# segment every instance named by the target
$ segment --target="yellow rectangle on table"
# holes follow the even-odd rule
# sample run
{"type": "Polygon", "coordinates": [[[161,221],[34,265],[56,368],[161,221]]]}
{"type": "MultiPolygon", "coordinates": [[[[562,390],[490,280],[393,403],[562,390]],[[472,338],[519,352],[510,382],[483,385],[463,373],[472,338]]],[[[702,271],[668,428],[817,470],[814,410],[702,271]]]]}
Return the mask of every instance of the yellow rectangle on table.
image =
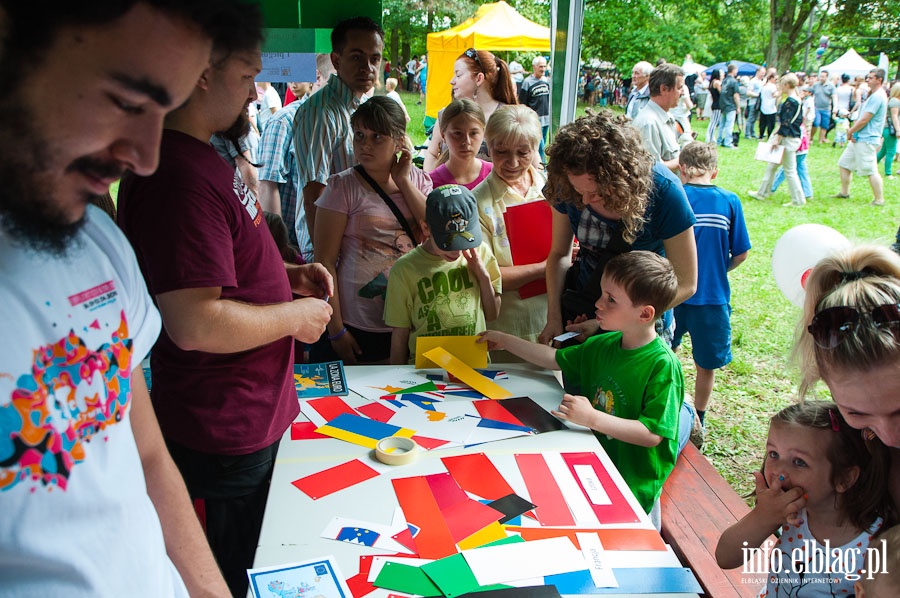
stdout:
{"type": "Polygon", "coordinates": [[[488,354],[487,343],[477,343],[477,336],[419,336],[416,340],[416,351],[415,368],[427,368],[442,367],[427,358],[424,354],[436,347],[441,347],[467,365],[472,368],[486,368],[488,363],[488,354]]]}
{"type": "Polygon", "coordinates": [[[423,354],[430,360],[464,383],[491,399],[504,399],[513,396],[510,392],[476,371],[441,347],[436,347],[423,354]]]}

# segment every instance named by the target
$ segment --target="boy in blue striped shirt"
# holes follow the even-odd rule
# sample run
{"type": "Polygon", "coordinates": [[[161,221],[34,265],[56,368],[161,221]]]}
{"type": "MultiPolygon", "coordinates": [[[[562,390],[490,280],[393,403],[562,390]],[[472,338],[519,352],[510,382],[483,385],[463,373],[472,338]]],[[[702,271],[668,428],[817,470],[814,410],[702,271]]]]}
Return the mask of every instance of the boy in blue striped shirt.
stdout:
{"type": "Polygon", "coordinates": [[[692,141],[682,149],[679,158],[679,168],[686,195],[696,217],[694,229],[698,258],[698,277],[697,292],[674,310],[676,327],[672,349],[677,349],[684,334],[690,333],[696,370],[695,407],[702,425],[714,383],[715,371],[731,362],[730,288],[727,273],[742,263],[747,257],[751,247],[739,198],[735,193],[721,189],[712,183],[718,173],[716,146],[692,141]]]}

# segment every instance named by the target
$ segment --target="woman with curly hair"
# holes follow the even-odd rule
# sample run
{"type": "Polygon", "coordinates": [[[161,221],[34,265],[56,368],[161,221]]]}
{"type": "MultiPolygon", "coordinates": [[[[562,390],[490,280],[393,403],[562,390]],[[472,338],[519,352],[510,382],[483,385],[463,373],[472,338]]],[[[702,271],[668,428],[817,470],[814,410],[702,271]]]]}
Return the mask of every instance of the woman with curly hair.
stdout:
{"type": "MultiPolygon", "coordinates": [[[[547,323],[538,340],[546,344],[566,329],[579,331],[588,337],[600,328],[594,317],[594,304],[601,294],[599,281],[606,262],[614,256],[635,249],[649,250],[669,258],[678,279],[678,293],[670,308],[682,302],[696,291],[697,259],[693,228],[695,219],[681,184],[669,169],[654,160],[644,148],[638,131],[629,126],[624,117],[602,111],[581,118],[560,128],[549,150],[548,181],[543,194],[553,203],[552,246],[547,262],[547,323]],[[572,248],[575,237],[580,245],[574,262],[572,248]]],[[[666,331],[671,332],[673,321],[670,309],[664,314],[666,331]]],[[[671,334],[663,336],[670,341],[671,334]]]]}
{"type": "MultiPolygon", "coordinates": [[[[506,62],[488,51],[480,51],[470,48],[460,55],[454,64],[454,75],[450,82],[453,99],[468,98],[478,103],[484,114],[485,123],[489,120],[494,111],[505,105],[517,104],[516,92],[506,62]]],[[[433,131],[425,156],[423,170],[429,173],[439,166],[443,148],[443,140],[442,131],[436,127],[433,131]]],[[[478,158],[487,158],[486,154],[479,153],[478,158]]]]}

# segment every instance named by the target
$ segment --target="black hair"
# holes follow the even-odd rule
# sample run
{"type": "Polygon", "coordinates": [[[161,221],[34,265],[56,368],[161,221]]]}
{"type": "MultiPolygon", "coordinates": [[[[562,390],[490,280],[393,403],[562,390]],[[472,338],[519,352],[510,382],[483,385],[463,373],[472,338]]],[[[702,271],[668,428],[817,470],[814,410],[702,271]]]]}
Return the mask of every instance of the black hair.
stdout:
{"type": "Polygon", "coordinates": [[[235,10],[239,3],[219,0],[94,0],[53,3],[52,8],[41,2],[15,0],[0,0],[0,10],[5,18],[5,30],[0,31],[0,87],[6,90],[14,89],[29,70],[43,61],[63,27],[101,26],[114,22],[141,3],[194,25],[209,38],[217,40],[233,20],[226,17],[235,10]]]}
{"type": "Polygon", "coordinates": [[[844,73],[841,75],[841,79],[842,83],[846,83],[850,81],[850,75],[846,73],[844,73]]]}
{"type": "Polygon", "coordinates": [[[331,38],[332,51],[338,53],[342,52],[346,44],[348,33],[351,31],[364,31],[376,33],[383,41],[385,35],[381,26],[369,17],[358,16],[341,21],[332,29],[331,38]]]}

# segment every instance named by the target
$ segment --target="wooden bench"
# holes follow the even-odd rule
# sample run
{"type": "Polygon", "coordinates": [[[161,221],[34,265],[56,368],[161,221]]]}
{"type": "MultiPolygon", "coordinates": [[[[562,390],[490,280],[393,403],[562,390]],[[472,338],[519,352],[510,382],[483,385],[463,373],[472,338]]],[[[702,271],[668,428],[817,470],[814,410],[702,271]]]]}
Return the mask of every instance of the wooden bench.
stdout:
{"type": "Polygon", "coordinates": [[[717,564],[715,558],[715,548],[722,532],[749,512],[749,508],[742,498],[735,492],[697,448],[688,443],[676,462],[676,466],[664,486],[661,498],[662,534],[665,541],[670,544],[684,566],[691,568],[704,590],[706,596],[713,598],[755,597],[760,588],[757,583],[741,583],[741,568],[723,571],[717,564]]]}

